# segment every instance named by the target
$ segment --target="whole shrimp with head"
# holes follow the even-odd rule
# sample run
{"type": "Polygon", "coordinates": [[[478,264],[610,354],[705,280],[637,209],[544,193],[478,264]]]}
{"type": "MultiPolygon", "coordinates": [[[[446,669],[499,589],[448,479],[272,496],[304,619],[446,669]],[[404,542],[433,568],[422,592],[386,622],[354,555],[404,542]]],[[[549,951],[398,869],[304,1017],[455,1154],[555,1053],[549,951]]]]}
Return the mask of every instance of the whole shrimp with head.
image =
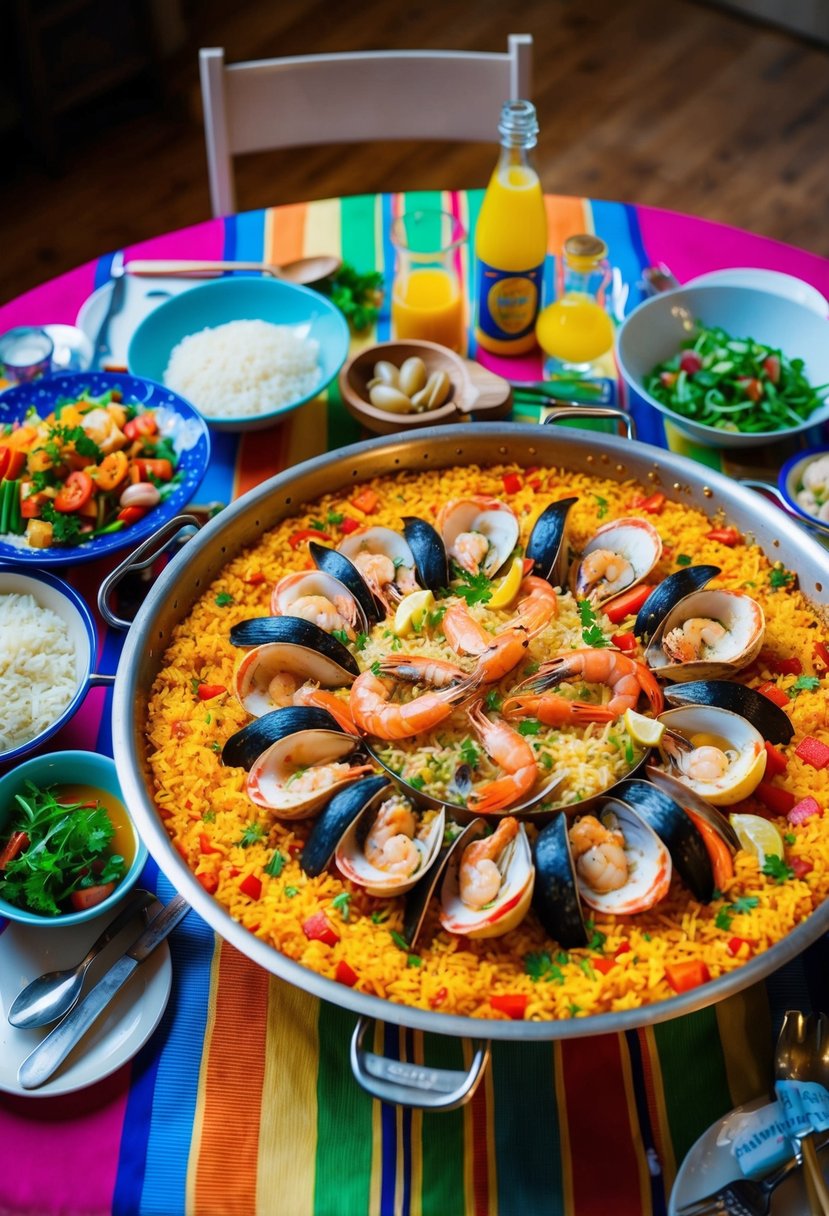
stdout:
{"type": "Polygon", "coordinates": [[[529,742],[503,720],[493,720],[486,717],[479,701],[468,712],[469,720],[488,755],[503,771],[503,775],[482,785],[471,792],[467,800],[469,809],[482,814],[494,813],[512,805],[528,796],[536,785],[539,773],[538,763],[529,742]]]}
{"type": "MultiPolygon", "coordinates": [[[[436,690],[432,689],[408,701],[393,701],[392,697],[404,682],[411,682],[413,664],[415,672],[418,664],[434,669],[441,665],[432,660],[401,656],[395,660],[380,664],[379,675],[370,670],[362,672],[352,684],[349,699],[350,712],[358,731],[388,741],[412,737],[430,731],[448,718],[454,709],[477,692],[479,681],[460,672],[456,680],[449,680],[436,690]],[[410,671],[399,679],[394,677],[395,664],[406,664],[410,671]]],[[[447,673],[443,670],[440,677],[446,681],[447,673]]]]}
{"type": "Polygon", "coordinates": [[[645,665],[611,648],[586,648],[568,652],[542,664],[535,675],[515,689],[503,707],[506,717],[536,716],[547,725],[557,726],[595,721],[608,721],[619,717],[628,709],[635,710],[641,695],[645,693],[655,716],[661,712],[663,705],[662,693],[654,676],[645,665]],[[546,694],[546,690],[573,679],[608,687],[612,694],[606,706],[593,706],[585,702],[570,702],[553,694],[546,694]]]}

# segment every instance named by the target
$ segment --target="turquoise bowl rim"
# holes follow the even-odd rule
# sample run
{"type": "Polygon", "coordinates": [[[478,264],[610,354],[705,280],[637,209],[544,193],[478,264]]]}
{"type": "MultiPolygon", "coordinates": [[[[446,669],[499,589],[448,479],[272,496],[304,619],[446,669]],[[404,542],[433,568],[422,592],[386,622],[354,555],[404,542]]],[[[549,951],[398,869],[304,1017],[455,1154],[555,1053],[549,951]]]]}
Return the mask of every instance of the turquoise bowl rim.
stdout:
{"type": "MultiPolygon", "coordinates": [[[[42,785],[56,784],[81,780],[108,791],[125,803],[114,759],[99,753],[80,750],[66,750],[41,754],[23,761],[0,778],[0,831],[2,827],[5,798],[13,796],[27,779],[42,785]],[[83,777],[65,776],[65,766],[82,764],[84,769],[83,777]],[[53,776],[49,769],[56,769],[53,776]]],[[[140,836],[127,806],[127,815],[135,837],[136,853],[132,864],[122,880],[108,898],[92,908],[53,917],[44,916],[13,906],[0,897],[0,917],[16,922],[46,928],[60,928],[80,924],[109,914],[136,883],[148,858],[148,850],[140,836]]]]}

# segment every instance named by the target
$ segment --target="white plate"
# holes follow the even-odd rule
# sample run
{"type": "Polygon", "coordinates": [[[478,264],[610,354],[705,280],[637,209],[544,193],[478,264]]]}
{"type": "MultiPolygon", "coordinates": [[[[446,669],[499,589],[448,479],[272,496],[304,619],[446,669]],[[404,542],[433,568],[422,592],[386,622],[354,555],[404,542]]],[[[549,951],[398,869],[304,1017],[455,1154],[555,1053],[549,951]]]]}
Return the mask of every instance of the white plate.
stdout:
{"type": "Polygon", "coordinates": [[[819,290],[802,280],[784,273],[760,268],[745,267],[747,268],[728,268],[710,272],[689,280],[686,286],[715,284],[753,287],[792,299],[811,309],[824,318],[829,316],[829,303],[819,290]]]}
{"type": "MultiPolygon", "coordinates": [[[[140,965],[50,1080],[34,1091],[21,1088],[16,1075],[20,1064],[53,1027],[23,1030],[9,1026],[7,1012],[18,993],[38,975],[77,964],[105,927],[107,916],[66,928],[36,927],[10,922],[0,936],[0,1091],[37,1098],[72,1093],[108,1076],[137,1053],[157,1027],[171,993],[172,971],[168,942],[162,942],[144,963],[140,965]]],[[[95,959],[84,979],[85,994],[141,932],[141,920],[136,919],[95,959]]]]}
{"type": "MultiPolygon", "coordinates": [[[[766,1104],[771,1099],[763,1098],[738,1107],[713,1124],[698,1139],[687,1154],[678,1172],[669,1203],[668,1216],[676,1216],[678,1209],[713,1192],[730,1181],[742,1175],[727,1143],[717,1144],[727,1124],[734,1116],[766,1104]]],[[[801,1172],[797,1171],[773,1192],[770,1216],[809,1216],[810,1211],[801,1172]]],[[[820,1151],[825,1175],[829,1161],[829,1147],[820,1151]]]]}
{"type": "MultiPolygon", "coordinates": [[[[204,281],[200,279],[131,276],[126,275],[122,309],[111,319],[107,335],[110,351],[101,365],[104,369],[126,368],[129,342],[137,326],[157,307],[167,299],[204,281]]],[[[84,302],[77,315],[76,324],[94,342],[107,308],[113,285],[111,280],[95,290],[84,302]]]]}

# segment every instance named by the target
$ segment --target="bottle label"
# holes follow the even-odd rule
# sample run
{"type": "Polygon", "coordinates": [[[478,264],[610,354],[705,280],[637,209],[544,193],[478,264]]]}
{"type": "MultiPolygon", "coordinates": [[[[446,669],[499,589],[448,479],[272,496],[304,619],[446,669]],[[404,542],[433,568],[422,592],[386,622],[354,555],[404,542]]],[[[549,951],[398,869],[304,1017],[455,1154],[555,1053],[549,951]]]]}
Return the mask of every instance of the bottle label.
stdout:
{"type": "Polygon", "coordinates": [[[538,311],[543,267],[543,263],[530,269],[518,271],[505,271],[497,269],[479,260],[478,311],[478,327],[486,335],[494,339],[506,341],[523,337],[532,332],[538,311]]]}

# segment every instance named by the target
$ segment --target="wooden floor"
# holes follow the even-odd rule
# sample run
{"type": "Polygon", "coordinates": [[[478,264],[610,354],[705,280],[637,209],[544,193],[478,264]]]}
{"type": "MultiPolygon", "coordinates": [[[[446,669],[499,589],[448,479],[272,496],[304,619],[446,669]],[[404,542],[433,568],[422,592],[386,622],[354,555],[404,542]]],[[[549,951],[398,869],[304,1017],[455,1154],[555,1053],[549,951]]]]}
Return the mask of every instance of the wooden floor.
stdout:
{"type": "MultiPolygon", "coordinates": [[[[545,191],[645,202],[725,221],[829,256],[829,51],[705,4],[682,0],[529,0],[514,8],[500,0],[412,0],[402,7],[378,0],[346,5],[329,0],[188,0],[188,44],[166,68],[167,94],[163,109],[151,98],[134,97],[131,116],[116,121],[118,99],[100,101],[91,124],[80,129],[80,113],[66,127],[67,162],[61,176],[51,177],[26,155],[5,157],[0,212],[3,249],[0,297],[5,300],[95,255],[210,216],[197,81],[197,48],[223,44],[229,60],[320,51],[406,47],[505,50],[508,32],[531,32],[535,43],[534,97],[542,126],[536,157],[545,191]]],[[[484,185],[496,155],[494,145],[361,145],[257,156],[238,162],[240,207],[365,191],[484,185]]]]}

